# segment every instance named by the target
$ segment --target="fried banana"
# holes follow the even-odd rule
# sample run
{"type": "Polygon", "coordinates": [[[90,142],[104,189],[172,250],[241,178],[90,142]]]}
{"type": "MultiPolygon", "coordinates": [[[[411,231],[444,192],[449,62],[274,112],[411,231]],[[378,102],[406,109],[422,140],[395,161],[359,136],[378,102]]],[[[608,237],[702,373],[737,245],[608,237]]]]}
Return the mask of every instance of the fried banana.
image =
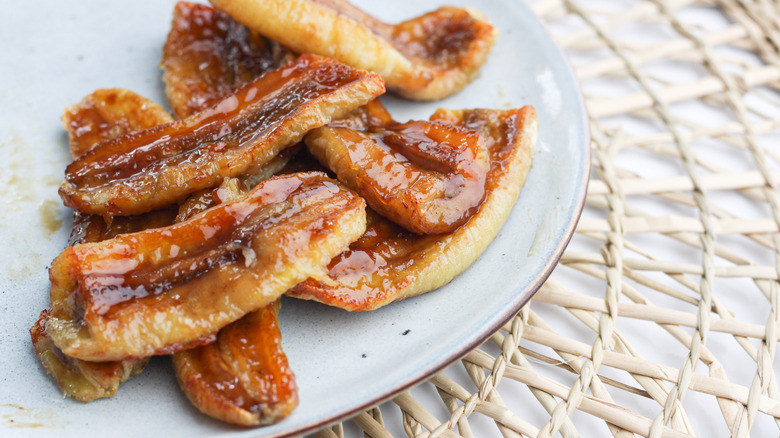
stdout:
{"type": "Polygon", "coordinates": [[[222,329],[214,343],[175,353],[173,357],[173,362],[180,385],[190,400],[201,412],[223,421],[246,426],[257,426],[275,423],[288,415],[298,404],[297,388],[294,375],[281,348],[281,335],[278,324],[278,312],[281,302],[277,301],[251,313],[222,329]]]}
{"type": "Polygon", "coordinates": [[[210,0],[215,7],[230,14],[235,20],[299,53],[313,53],[337,59],[349,65],[380,73],[387,83],[389,89],[407,98],[418,100],[435,100],[444,98],[460,90],[477,76],[480,67],[484,64],[497,36],[497,31],[476,10],[444,7],[396,25],[386,24],[343,0],[210,0]]]}
{"type": "Polygon", "coordinates": [[[164,45],[161,63],[167,96],[176,118],[184,119],[209,107],[266,72],[281,67],[294,59],[293,54],[275,42],[258,35],[236,22],[226,14],[206,5],[181,1],[175,5],[170,31],[164,45]]]}
{"type": "MultiPolygon", "coordinates": [[[[98,142],[172,121],[171,117],[163,108],[151,101],[125,89],[99,89],[87,96],[79,103],[66,108],[63,117],[63,124],[69,136],[69,145],[74,158],[88,151],[98,142]]],[[[97,363],[80,360],[66,355],[54,345],[46,330],[48,311],[44,310],[36,323],[30,330],[32,341],[36,352],[43,366],[60,387],[64,394],[82,402],[114,396],[121,384],[140,373],[148,362],[148,358],[97,363]]],[[[121,217],[107,225],[102,217],[74,212],[73,225],[68,246],[80,243],[97,242],[114,237],[119,234],[172,224],[176,209],[166,208],[138,216],[121,217]]]]}
{"type": "Polygon", "coordinates": [[[306,278],[321,273],[325,265],[365,231],[365,201],[320,173],[302,173],[271,178],[259,184],[243,199],[218,205],[172,226],[118,236],[105,242],[75,245],[64,250],[52,263],[49,318],[46,329],[54,342],[65,354],[84,360],[107,361],[170,353],[210,342],[219,329],[249,313],[273,302],[288,289],[306,278]]]}
{"type": "Polygon", "coordinates": [[[340,181],[360,194],[372,209],[408,230],[420,234],[436,234],[449,232],[466,222],[476,210],[484,197],[486,174],[489,166],[487,152],[478,132],[448,123],[414,121],[401,124],[392,120],[377,100],[358,111],[366,115],[353,116],[351,121],[340,122],[353,127],[329,126],[315,129],[305,137],[305,142],[311,153],[325,166],[335,173],[340,181]]]}
{"type": "Polygon", "coordinates": [[[486,249],[508,217],[519,195],[532,161],[533,148],[537,135],[538,124],[534,108],[527,106],[516,110],[490,110],[484,109],[455,111],[439,110],[431,117],[432,121],[444,122],[476,131],[483,139],[490,158],[490,165],[485,184],[485,199],[471,218],[453,232],[437,235],[416,235],[375,214],[370,214],[366,233],[345,251],[330,262],[327,276],[311,278],[293,288],[287,295],[321,302],[348,310],[360,311],[376,309],[392,302],[427,292],[443,286],[468,267],[486,249]]]}

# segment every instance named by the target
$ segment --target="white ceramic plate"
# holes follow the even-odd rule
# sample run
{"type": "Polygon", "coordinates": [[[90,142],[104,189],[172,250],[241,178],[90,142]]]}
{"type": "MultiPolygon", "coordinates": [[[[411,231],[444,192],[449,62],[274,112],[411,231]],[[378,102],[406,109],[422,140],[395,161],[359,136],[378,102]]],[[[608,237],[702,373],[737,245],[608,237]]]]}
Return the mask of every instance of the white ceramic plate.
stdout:
{"type": "MultiPolygon", "coordinates": [[[[0,398],[0,435],[5,436],[140,436],[284,436],[301,434],[358,412],[427,378],[478,345],[517,312],[550,273],[572,233],[583,204],[589,164],[588,133],[579,90],[565,60],[534,15],[516,0],[496,0],[474,3],[500,30],[500,37],[480,77],[459,94],[438,103],[414,103],[388,98],[388,106],[398,119],[425,118],[436,108],[509,108],[531,103],[537,108],[541,129],[533,166],[514,212],[494,243],[470,269],[440,290],[369,313],[349,313],[314,303],[285,299],[281,316],[284,346],[300,387],[300,405],[291,416],[275,426],[249,430],[235,428],[207,418],[193,409],[179,390],[167,358],[156,358],[143,374],[123,386],[114,398],[83,404],[64,398],[36,360],[27,331],[48,303],[47,264],[63,249],[70,226],[69,215],[55,194],[69,159],[66,134],[58,122],[63,108],[100,87],[126,87],[164,103],[158,63],[174,4],[173,0],[9,2],[0,16],[0,152],[0,207],[4,213],[0,226],[0,398]]],[[[438,1],[357,1],[361,7],[392,23],[436,8],[438,1]]],[[[457,5],[469,3],[457,0],[448,2],[457,5]]]]}

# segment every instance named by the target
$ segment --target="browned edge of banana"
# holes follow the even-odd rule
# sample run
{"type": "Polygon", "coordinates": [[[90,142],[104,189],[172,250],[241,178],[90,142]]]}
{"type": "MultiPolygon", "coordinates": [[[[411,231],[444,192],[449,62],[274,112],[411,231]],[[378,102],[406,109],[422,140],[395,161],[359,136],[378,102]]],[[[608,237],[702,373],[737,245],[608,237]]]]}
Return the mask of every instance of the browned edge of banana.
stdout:
{"type": "Polygon", "coordinates": [[[274,301],[289,288],[308,277],[320,273],[325,265],[365,231],[365,201],[319,172],[278,176],[262,182],[243,199],[215,206],[179,224],[120,236],[103,242],[78,245],[68,248],[53,261],[51,271],[51,308],[46,328],[55,344],[66,354],[85,360],[106,361],[170,353],[208,342],[218,330],[248,313],[274,301]]]}

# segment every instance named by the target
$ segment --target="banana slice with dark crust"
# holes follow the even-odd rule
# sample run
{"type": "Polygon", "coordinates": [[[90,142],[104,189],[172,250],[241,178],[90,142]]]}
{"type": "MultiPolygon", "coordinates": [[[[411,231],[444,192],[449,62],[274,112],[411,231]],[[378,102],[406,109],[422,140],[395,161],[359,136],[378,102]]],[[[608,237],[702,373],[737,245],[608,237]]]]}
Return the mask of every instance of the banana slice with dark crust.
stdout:
{"type": "Polygon", "coordinates": [[[145,367],[150,359],[146,358],[134,360],[103,362],[92,362],[80,360],[63,354],[61,350],[55,346],[46,331],[45,325],[48,319],[48,312],[44,309],[35,325],[29,329],[35,350],[44,368],[58,384],[64,394],[82,402],[88,402],[101,398],[111,397],[115,395],[120,385],[139,374],[145,367]]]}
{"type": "Polygon", "coordinates": [[[176,117],[183,119],[207,108],[264,73],[282,66],[293,60],[295,56],[277,43],[258,35],[236,22],[226,14],[206,5],[181,1],[177,3],[174,10],[171,28],[164,46],[161,66],[164,70],[163,79],[166,86],[166,94],[176,117]]]}
{"type": "Polygon", "coordinates": [[[477,76],[480,67],[485,63],[497,35],[497,30],[476,11],[451,7],[444,7],[396,25],[383,23],[343,0],[210,0],[214,6],[230,15],[239,22],[299,53],[314,53],[340,60],[346,64],[380,73],[387,83],[388,88],[405,97],[417,100],[437,100],[457,92],[477,76]]]}
{"type": "MultiPolygon", "coordinates": [[[[151,101],[125,89],[101,89],[90,94],[79,103],[66,108],[63,117],[63,124],[69,135],[69,145],[74,158],[88,151],[98,142],[172,121],[171,117],[163,108],[151,101]]],[[[33,345],[42,365],[58,384],[65,395],[83,402],[114,396],[121,384],[140,373],[148,362],[148,358],[133,360],[102,362],[90,362],[76,359],[66,355],[54,344],[45,329],[49,313],[44,309],[36,323],[30,330],[33,345]]],[[[69,245],[88,242],[97,242],[114,237],[119,234],[172,224],[176,209],[169,208],[151,212],[143,215],[118,218],[108,225],[102,217],[75,212],[69,245]]]]}
{"type": "Polygon", "coordinates": [[[191,401],[201,412],[223,421],[246,426],[257,426],[275,423],[288,415],[298,404],[297,388],[294,375],[281,348],[281,336],[277,317],[281,302],[277,301],[251,313],[222,329],[214,343],[175,353],[172,358],[179,384],[191,401]]]}
{"type": "MultiPolygon", "coordinates": [[[[221,329],[213,343],[173,353],[173,364],[180,386],[192,403],[202,412],[221,421],[247,426],[257,426],[275,423],[288,415],[297,406],[298,400],[295,378],[281,347],[281,333],[277,316],[282,301],[277,301],[251,313],[221,329]]],[[[190,200],[180,206],[178,218],[184,220],[211,206],[244,198],[247,194],[242,183],[237,178],[225,179],[220,187],[200,197],[190,206],[190,200]]]]}
{"type": "Polygon", "coordinates": [[[303,55],[289,65],[265,74],[208,109],[186,119],[102,142],[68,166],[65,181],[60,188],[60,194],[66,205],[83,212],[107,216],[139,214],[184,200],[188,194],[217,185],[225,178],[240,175],[269,161],[282,150],[296,143],[310,130],[323,125],[384,92],[384,84],[379,76],[355,69],[332,60],[312,55],[303,55]]]}
{"type": "Polygon", "coordinates": [[[479,132],[491,158],[485,186],[485,199],[471,218],[453,232],[439,235],[416,235],[375,214],[370,214],[367,232],[345,251],[330,262],[327,275],[308,279],[288,292],[289,296],[318,301],[348,310],[372,310],[398,300],[428,292],[447,283],[473,263],[495,237],[511,211],[518,197],[531,164],[538,123],[533,107],[527,106],[517,110],[488,110],[484,109],[455,111],[439,110],[430,119],[449,123],[479,132]]]}
{"type": "MultiPolygon", "coordinates": [[[[278,68],[294,60],[296,56],[277,43],[258,35],[239,24],[226,14],[206,5],[181,1],[175,7],[170,31],[164,45],[161,63],[166,95],[174,113],[180,120],[205,110],[236,90],[252,81],[265,72],[278,68]]],[[[267,162],[249,169],[240,177],[249,188],[279,172],[299,150],[300,146],[285,149],[267,162]]]]}
{"type": "MultiPolygon", "coordinates": [[[[88,152],[101,142],[172,122],[173,118],[158,104],[127,89],[115,88],[111,89],[99,89],[88,95],[77,104],[66,107],[62,119],[63,125],[68,133],[71,152],[74,159],[88,152]]],[[[115,218],[108,222],[98,216],[74,212],[69,246],[79,243],[96,242],[108,239],[120,234],[140,231],[145,229],[166,226],[173,223],[177,211],[176,207],[167,206],[141,215],[115,218]]]]}
{"type": "Polygon", "coordinates": [[[113,88],[111,89],[99,89],[90,94],[77,104],[66,107],[62,119],[63,125],[68,133],[70,149],[74,160],[92,149],[100,142],[143,130],[174,121],[172,117],[158,104],[127,89],[113,88]]]}
{"type": "Polygon", "coordinates": [[[466,222],[479,206],[484,197],[486,174],[489,166],[487,152],[478,132],[448,123],[413,121],[401,124],[393,121],[377,100],[357,111],[358,115],[339,123],[353,127],[327,126],[313,130],[304,138],[309,151],[325,166],[335,173],[340,181],[360,194],[372,209],[405,228],[419,234],[436,234],[449,232],[466,222]]]}
{"type": "Polygon", "coordinates": [[[166,354],[210,342],[219,329],[249,313],[273,302],[288,289],[306,278],[318,274],[328,262],[365,231],[365,201],[319,172],[275,177],[262,182],[243,199],[215,206],[179,224],[115,237],[104,242],[78,245],[68,248],[55,259],[50,270],[51,286],[50,292],[51,308],[46,328],[53,341],[66,354],[84,360],[106,361],[166,354]]]}

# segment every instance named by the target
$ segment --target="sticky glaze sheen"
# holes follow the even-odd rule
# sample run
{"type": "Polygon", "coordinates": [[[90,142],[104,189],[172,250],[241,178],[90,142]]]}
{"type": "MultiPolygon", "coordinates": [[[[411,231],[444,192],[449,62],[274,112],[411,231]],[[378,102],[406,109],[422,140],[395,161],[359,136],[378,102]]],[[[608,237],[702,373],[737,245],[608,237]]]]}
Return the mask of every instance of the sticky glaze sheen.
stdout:
{"type": "Polygon", "coordinates": [[[332,57],[352,66],[380,73],[387,82],[389,88],[405,97],[417,100],[438,100],[457,92],[475,77],[490,52],[497,34],[496,29],[474,10],[445,7],[395,25],[386,24],[343,0],[211,0],[214,6],[228,13],[236,20],[298,53],[312,53],[332,57]]]}
{"type": "Polygon", "coordinates": [[[60,195],[68,206],[83,212],[105,215],[125,215],[138,214],[183,200],[190,193],[219,184],[224,178],[239,175],[270,160],[283,149],[299,141],[303,134],[368,101],[384,91],[382,80],[376,75],[354,69],[331,60],[311,55],[304,55],[286,67],[269,72],[208,109],[186,119],[102,142],[95,148],[72,163],[66,170],[66,180],[60,188],[60,195]]]}
{"type": "Polygon", "coordinates": [[[182,120],[216,103],[224,97],[264,73],[279,67],[294,59],[293,55],[277,43],[250,32],[247,28],[237,23],[227,15],[209,6],[182,1],[176,4],[170,30],[164,46],[161,64],[164,70],[163,79],[166,85],[166,94],[175,115],[182,120]]]}
{"type": "Polygon", "coordinates": [[[51,271],[51,314],[47,329],[55,343],[65,353],[82,359],[111,360],[173,352],[203,341],[224,326],[247,313],[272,302],[293,285],[317,272],[365,231],[364,200],[319,173],[305,173],[272,178],[261,183],[243,199],[218,205],[176,225],[120,236],[100,243],[76,245],[67,249],[53,261],[51,271]]]}
{"type": "Polygon", "coordinates": [[[287,359],[281,347],[281,334],[278,324],[278,312],[280,301],[271,304],[251,313],[221,330],[215,343],[179,352],[173,355],[173,362],[180,385],[194,405],[203,412],[217,419],[246,426],[256,426],[274,423],[287,416],[297,405],[298,401],[295,377],[288,364],[287,359]]]}
{"type": "MultiPolygon", "coordinates": [[[[432,121],[450,123],[479,133],[489,153],[490,165],[485,184],[485,200],[469,220],[452,232],[442,234],[421,236],[410,232],[377,215],[372,215],[366,233],[350,245],[349,249],[336,257],[329,263],[327,279],[311,278],[296,286],[288,295],[300,298],[314,300],[351,311],[373,310],[395,301],[431,291],[445,284],[469,266],[491,242],[506,219],[519,194],[530,166],[538,126],[534,109],[530,106],[515,110],[491,110],[485,109],[454,111],[439,110],[431,117],[432,121]]],[[[356,123],[354,117],[349,123],[356,123]]]]}
{"type": "Polygon", "coordinates": [[[340,181],[363,196],[371,208],[403,227],[418,234],[436,234],[450,232],[467,221],[484,199],[486,174],[488,170],[488,154],[477,131],[463,128],[449,123],[415,121],[402,124],[392,121],[377,101],[338,123],[342,126],[329,126],[313,130],[305,139],[311,153],[324,165],[336,173],[340,181]]]}

